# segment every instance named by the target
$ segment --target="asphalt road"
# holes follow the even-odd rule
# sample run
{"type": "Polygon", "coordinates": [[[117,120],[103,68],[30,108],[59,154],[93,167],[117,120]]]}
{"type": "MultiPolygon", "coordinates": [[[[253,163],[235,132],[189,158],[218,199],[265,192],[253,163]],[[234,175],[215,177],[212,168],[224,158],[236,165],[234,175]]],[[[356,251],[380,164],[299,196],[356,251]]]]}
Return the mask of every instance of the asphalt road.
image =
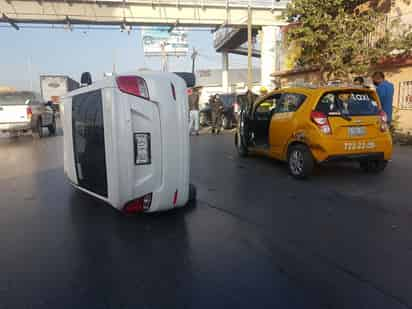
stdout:
{"type": "Polygon", "coordinates": [[[198,186],[198,201],[195,207],[153,215],[124,216],[103,203],[73,189],[64,178],[62,166],[62,137],[53,137],[34,140],[27,136],[14,139],[0,138],[0,308],[328,308],[412,308],[412,206],[410,185],[412,181],[412,148],[396,148],[394,161],[382,175],[365,175],[352,165],[335,165],[320,169],[310,181],[300,182],[289,177],[284,164],[257,157],[238,159],[232,144],[232,135],[192,137],[192,182],[198,186]]]}

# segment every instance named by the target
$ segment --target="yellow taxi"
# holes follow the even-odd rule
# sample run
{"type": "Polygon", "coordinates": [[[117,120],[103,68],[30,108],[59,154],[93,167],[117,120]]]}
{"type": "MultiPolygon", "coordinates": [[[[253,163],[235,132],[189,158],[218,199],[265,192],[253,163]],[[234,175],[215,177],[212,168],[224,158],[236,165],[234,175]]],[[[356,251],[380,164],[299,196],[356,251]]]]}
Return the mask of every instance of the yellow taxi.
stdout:
{"type": "Polygon", "coordinates": [[[380,172],[384,170],[392,156],[392,141],[387,122],[387,117],[382,108],[375,90],[353,86],[347,87],[287,88],[274,91],[251,104],[244,106],[241,111],[239,124],[235,137],[235,144],[240,155],[245,156],[250,153],[259,154],[287,162],[291,175],[300,179],[310,176],[316,164],[336,160],[357,160],[364,172],[380,172]]]}

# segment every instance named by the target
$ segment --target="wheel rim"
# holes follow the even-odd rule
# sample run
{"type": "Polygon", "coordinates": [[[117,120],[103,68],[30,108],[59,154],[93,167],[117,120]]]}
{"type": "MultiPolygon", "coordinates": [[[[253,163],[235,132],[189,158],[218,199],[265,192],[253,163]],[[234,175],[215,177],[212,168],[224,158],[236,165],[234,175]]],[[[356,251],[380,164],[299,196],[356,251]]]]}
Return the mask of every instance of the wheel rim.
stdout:
{"type": "Polygon", "coordinates": [[[304,164],[303,153],[298,150],[293,150],[290,157],[289,163],[291,171],[293,175],[301,175],[303,172],[304,164]]]}
{"type": "Polygon", "coordinates": [[[241,136],[242,135],[243,137],[244,133],[244,121],[243,118],[240,122],[239,127],[239,131],[241,136]]]}
{"type": "Polygon", "coordinates": [[[240,134],[239,133],[237,143],[237,147],[239,151],[242,151],[243,146],[242,148],[242,142],[240,134]]]}

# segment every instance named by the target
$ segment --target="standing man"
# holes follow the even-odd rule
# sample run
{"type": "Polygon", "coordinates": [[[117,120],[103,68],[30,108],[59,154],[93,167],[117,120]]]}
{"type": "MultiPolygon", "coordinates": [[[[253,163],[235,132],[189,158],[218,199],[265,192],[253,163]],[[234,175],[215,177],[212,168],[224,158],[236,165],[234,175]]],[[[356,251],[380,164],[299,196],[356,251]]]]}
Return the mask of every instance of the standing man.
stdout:
{"type": "Polygon", "coordinates": [[[366,85],[365,80],[362,76],[358,76],[354,78],[353,83],[357,86],[359,86],[365,88],[370,88],[366,85]]]}
{"type": "Polygon", "coordinates": [[[387,115],[388,120],[388,124],[390,125],[392,120],[393,96],[394,96],[394,88],[393,84],[386,80],[383,72],[375,72],[372,76],[373,82],[376,87],[377,92],[383,109],[387,115]]]}
{"type": "Polygon", "coordinates": [[[214,98],[211,103],[212,117],[212,134],[219,134],[222,124],[222,120],[223,104],[219,96],[220,95],[215,95],[214,98]]]}
{"type": "Polygon", "coordinates": [[[266,96],[268,94],[268,90],[265,86],[261,86],[259,90],[260,94],[261,97],[266,96]]]}
{"type": "Polygon", "coordinates": [[[199,98],[200,96],[199,92],[199,88],[194,88],[193,87],[192,92],[189,96],[189,120],[190,134],[194,133],[193,132],[197,135],[199,135],[199,98]]]}

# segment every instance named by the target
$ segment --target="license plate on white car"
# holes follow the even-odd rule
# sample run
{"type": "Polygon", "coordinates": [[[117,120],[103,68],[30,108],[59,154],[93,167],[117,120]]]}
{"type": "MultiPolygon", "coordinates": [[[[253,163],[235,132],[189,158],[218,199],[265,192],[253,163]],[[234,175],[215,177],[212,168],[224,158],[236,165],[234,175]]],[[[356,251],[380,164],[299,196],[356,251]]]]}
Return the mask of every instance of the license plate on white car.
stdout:
{"type": "Polygon", "coordinates": [[[366,135],[366,131],[365,127],[359,126],[357,127],[349,127],[348,129],[348,133],[350,137],[353,137],[362,136],[366,135]]]}

